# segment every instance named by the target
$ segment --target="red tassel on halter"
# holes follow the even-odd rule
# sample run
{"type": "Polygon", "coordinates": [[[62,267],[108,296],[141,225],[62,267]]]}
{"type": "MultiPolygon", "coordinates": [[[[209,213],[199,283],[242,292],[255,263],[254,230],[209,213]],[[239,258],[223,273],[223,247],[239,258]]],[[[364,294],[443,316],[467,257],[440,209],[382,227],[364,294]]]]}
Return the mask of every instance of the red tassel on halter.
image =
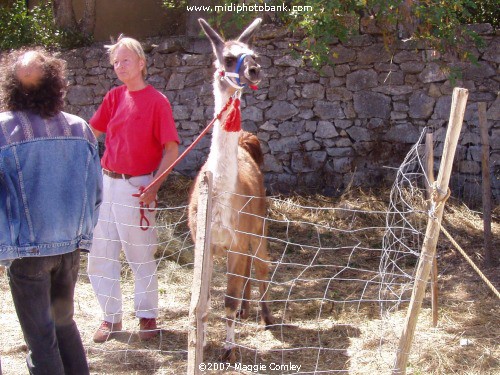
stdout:
{"type": "Polygon", "coordinates": [[[228,132],[237,132],[241,130],[241,124],[240,103],[240,99],[236,98],[233,102],[229,113],[223,126],[223,129],[228,132]]]}

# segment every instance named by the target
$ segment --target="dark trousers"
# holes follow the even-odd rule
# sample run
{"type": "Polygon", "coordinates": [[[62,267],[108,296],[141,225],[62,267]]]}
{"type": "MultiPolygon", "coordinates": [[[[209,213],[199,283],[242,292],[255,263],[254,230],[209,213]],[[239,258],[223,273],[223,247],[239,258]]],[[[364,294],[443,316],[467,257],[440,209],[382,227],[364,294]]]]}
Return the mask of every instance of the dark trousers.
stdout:
{"type": "Polygon", "coordinates": [[[80,250],[62,255],[43,257],[29,257],[14,260],[9,268],[8,274],[11,291],[16,311],[28,349],[27,363],[30,374],[71,375],[89,374],[89,369],[79,331],[73,318],[74,310],[74,292],[78,274],[80,259],[80,250]]]}

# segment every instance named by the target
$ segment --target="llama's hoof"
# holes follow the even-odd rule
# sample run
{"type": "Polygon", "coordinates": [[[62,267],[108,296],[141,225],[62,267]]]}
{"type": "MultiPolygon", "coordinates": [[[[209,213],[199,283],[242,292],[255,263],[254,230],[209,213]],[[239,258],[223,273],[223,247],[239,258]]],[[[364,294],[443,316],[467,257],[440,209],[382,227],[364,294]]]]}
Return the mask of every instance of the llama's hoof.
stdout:
{"type": "Polygon", "coordinates": [[[263,316],[261,319],[261,324],[264,325],[266,330],[270,329],[272,328],[274,324],[274,320],[272,316],[270,315],[266,316],[263,316]]]}
{"type": "Polygon", "coordinates": [[[249,313],[248,309],[242,309],[238,311],[237,316],[240,319],[247,319],[249,317],[249,313]]]}
{"type": "Polygon", "coordinates": [[[232,364],[234,364],[236,361],[236,356],[235,349],[233,348],[229,349],[224,349],[224,353],[222,354],[220,358],[220,362],[228,362],[232,364]]]}

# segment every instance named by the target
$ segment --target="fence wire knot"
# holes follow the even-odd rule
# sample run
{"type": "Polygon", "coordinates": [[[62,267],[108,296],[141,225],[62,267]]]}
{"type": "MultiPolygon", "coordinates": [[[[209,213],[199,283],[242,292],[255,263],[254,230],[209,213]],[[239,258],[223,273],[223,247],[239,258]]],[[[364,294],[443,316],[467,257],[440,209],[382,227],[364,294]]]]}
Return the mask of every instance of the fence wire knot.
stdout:
{"type": "Polygon", "coordinates": [[[435,213],[440,206],[441,205],[445,203],[450,196],[451,195],[451,191],[448,187],[446,195],[441,189],[440,189],[437,183],[437,181],[434,181],[431,187],[432,191],[430,200],[429,217],[434,218],[435,218],[435,213]]]}

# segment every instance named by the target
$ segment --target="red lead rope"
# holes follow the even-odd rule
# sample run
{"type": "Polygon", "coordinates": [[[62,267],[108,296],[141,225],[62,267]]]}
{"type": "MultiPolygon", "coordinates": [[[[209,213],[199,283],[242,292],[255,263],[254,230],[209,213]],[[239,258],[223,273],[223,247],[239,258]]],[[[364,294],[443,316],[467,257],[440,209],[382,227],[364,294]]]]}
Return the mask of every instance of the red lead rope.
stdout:
{"type": "MultiPolygon", "coordinates": [[[[172,171],[173,169],[194,147],[206,134],[210,129],[216,120],[220,120],[222,115],[229,107],[233,103],[233,99],[231,96],[228,101],[219,113],[206,127],[200,134],[192,143],[191,145],[187,147],[181,155],[163,172],[152,181],[149,185],[142,189],[141,188],[141,193],[143,193],[150,189],[151,187],[157,183],[159,179],[160,179],[172,171]]],[[[239,111],[239,108],[234,108],[234,110],[239,111]]]]}

